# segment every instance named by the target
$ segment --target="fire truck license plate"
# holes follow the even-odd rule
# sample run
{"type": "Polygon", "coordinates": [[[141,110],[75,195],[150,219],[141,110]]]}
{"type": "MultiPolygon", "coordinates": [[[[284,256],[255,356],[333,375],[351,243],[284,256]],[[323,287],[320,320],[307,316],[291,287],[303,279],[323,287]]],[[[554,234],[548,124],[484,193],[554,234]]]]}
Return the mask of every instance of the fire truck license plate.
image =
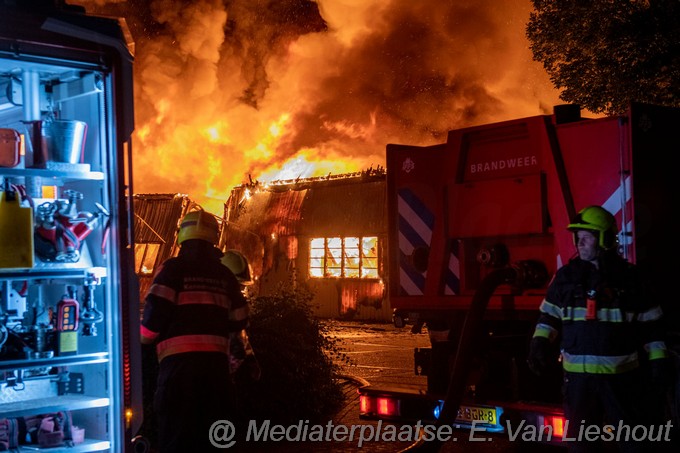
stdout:
{"type": "Polygon", "coordinates": [[[464,423],[471,423],[474,421],[493,425],[497,424],[497,414],[495,408],[470,406],[460,406],[456,421],[464,423]]]}

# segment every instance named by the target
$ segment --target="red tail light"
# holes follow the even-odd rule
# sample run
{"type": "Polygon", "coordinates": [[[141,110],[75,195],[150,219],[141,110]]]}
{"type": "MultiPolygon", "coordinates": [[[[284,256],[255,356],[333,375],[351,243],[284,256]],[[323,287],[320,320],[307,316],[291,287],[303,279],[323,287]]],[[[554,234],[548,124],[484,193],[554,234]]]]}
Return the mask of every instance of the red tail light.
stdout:
{"type": "Polygon", "coordinates": [[[565,420],[563,416],[555,415],[548,415],[543,417],[542,425],[546,430],[549,426],[552,430],[552,436],[562,438],[564,434],[564,426],[565,420]]]}
{"type": "Polygon", "coordinates": [[[360,395],[360,399],[359,403],[360,407],[360,414],[367,415],[375,415],[391,417],[400,415],[399,404],[398,400],[393,398],[381,396],[382,397],[373,397],[365,395],[360,395]]]}
{"type": "Polygon", "coordinates": [[[371,397],[365,395],[361,395],[360,398],[360,413],[363,414],[367,414],[371,412],[372,412],[372,398],[369,398],[371,397]]]}
{"type": "Polygon", "coordinates": [[[394,416],[399,415],[398,407],[398,403],[394,400],[390,398],[385,397],[381,397],[377,399],[377,411],[378,415],[389,416],[394,416]]]}

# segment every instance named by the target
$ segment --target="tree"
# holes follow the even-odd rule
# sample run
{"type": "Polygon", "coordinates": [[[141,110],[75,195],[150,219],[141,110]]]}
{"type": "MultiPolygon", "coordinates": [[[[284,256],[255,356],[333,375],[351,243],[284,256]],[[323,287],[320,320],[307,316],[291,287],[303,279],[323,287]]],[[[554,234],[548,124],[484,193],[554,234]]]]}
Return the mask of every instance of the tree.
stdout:
{"type": "Polygon", "coordinates": [[[629,102],[634,101],[680,107],[680,3],[676,0],[532,0],[534,8],[526,28],[534,60],[541,62],[548,73],[555,87],[562,90],[560,96],[564,101],[578,104],[592,112],[613,114],[625,112],[629,102]]]}

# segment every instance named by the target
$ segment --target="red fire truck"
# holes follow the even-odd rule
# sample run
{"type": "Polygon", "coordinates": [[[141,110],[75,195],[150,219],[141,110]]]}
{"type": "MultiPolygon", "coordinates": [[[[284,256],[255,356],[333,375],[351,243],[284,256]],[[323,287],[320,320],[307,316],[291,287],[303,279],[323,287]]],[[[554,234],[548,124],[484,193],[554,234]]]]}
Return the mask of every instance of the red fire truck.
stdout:
{"type": "MultiPolygon", "coordinates": [[[[443,407],[455,408],[453,420],[466,427],[473,423],[500,434],[506,430],[506,420],[524,421],[538,427],[550,426],[559,440],[563,422],[560,394],[561,370],[557,365],[549,377],[536,378],[525,365],[528,345],[550,277],[575,254],[572,236],[565,228],[574,213],[587,205],[601,205],[616,215],[620,230],[620,251],[627,259],[651,270],[662,304],[672,301],[672,278],[677,275],[678,262],[664,258],[672,244],[670,213],[677,199],[670,156],[680,148],[677,126],[680,122],[680,109],[634,104],[626,115],[584,120],[577,105],[556,106],[554,113],[450,131],[446,143],[427,147],[387,145],[389,272],[389,297],[396,325],[412,324],[414,331],[426,326],[432,347],[414,351],[415,373],[428,375],[427,388],[377,388],[368,386],[361,389],[361,417],[397,420],[437,420],[443,407]]],[[[677,329],[677,310],[671,305],[664,305],[669,325],[677,329]]]]}

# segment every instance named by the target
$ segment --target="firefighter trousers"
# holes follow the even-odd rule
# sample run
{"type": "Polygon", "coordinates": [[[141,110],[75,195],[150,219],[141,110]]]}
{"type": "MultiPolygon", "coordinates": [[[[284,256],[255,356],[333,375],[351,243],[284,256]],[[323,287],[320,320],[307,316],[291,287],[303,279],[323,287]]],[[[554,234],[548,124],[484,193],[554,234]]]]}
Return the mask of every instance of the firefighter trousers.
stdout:
{"type": "MultiPolygon", "coordinates": [[[[174,355],[164,358],[160,365],[157,388],[154,398],[154,410],[158,425],[159,453],[225,451],[215,447],[211,441],[211,428],[217,421],[234,421],[234,393],[229,375],[229,361],[227,356],[221,353],[203,352],[194,352],[174,355]]],[[[218,434],[223,437],[229,435],[226,424],[222,423],[218,434]]]]}
{"type": "Polygon", "coordinates": [[[569,422],[565,439],[571,453],[597,453],[613,450],[625,453],[651,453],[661,447],[664,427],[658,424],[653,425],[649,418],[645,416],[643,396],[644,383],[642,373],[636,370],[631,372],[615,375],[576,373],[565,373],[563,390],[564,396],[565,422],[569,422]]]}

